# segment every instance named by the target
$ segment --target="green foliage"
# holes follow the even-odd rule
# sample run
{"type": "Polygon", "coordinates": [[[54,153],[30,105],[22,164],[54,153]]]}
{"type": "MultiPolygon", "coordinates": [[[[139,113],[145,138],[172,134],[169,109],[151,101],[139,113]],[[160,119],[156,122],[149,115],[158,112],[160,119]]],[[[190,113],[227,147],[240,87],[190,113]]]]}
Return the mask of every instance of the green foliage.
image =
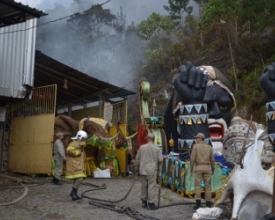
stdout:
{"type": "Polygon", "coordinates": [[[163,52],[163,48],[155,48],[157,49],[147,50],[145,51],[146,61],[144,64],[144,67],[149,67],[150,65],[150,63],[158,63],[160,59],[162,59],[163,52]]]}
{"type": "MultiPolygon", "coordinates": [[[[161,76],[169,76],[165,82],[171,82],[173,73],[175,73],[178,67],[188,60],[192,61],[194,65],[211,65],[217,68],[222,72],[229,75],[228,77],[233,86],[238,84],[238,91],[235,92],[236,99],[239,107],[244,109],[241,116],[246,117],[253,113],[254,118],[262,122],[264,121],[264,110],[265,96],[260,85],[259,80],[263,67],[275,60],[275,46],[275,1],[257,0],[238,0],[234,1],[216,0],[197,0],[195,1],[203,6],[199,22],[193,16],[186,16],[184,27],[179,30],[175,31],[171,28],[166,31],[160,28],[159,15],[149,17],[139,28],[138,33],[141,38],[149,41],[150,49],[145,50],[145,57],[143,74],[152,79],[162,80],[161,76]],[[167,35],[167,40],[163,36],[164,31],[167,35]],[[169,46],[168,40],[174,43],[169,46]],[[173,42],[169,37],[173,36],[173,42]],[[164,48],[164,42],[166,42],[166,46],[164,48]]],[[[186,1],[176,1],[170,0],[166,8],[173,20],[180,18],[180,2],[188,2],[186,1]]]]}
{"type": "Polygon", "coordinates": [[[275,11],[275,1],[257,0],[242,0],[242,6],[243,8],[241,16],[244,20],[249,20],[254,23],[253,27],[260,31],[265,29],[268,26],[274,26],[275,18],[274,9],[275,11]]]}
{"type": "Polygon", "coordinates": [[[209,2],[211,0],[195,0],[193,1],[199,4],[205,4],[209,2]]]}
{"type": "Polygon", "coordinates": [[[266,124],[265,115],[266,110],[265,108],[266,98],[264,93],[260,85],[259,80],[263,70],[264,66],[268,65],[273,62],[274,62],[275,58],[275,52],[270,58],[266,60],[264,64],[262,63],[258,63],[258,65],[253,69],[242,77],[242,85],[241,89],[242,93],[236,96],[236,93],[235,95],[237,100],[239,104],[239,109],[243,106],[247,106],[247,110],[252,114],[253,114],[253,120],[257,121],[259,123],[266,124]]]}
{"type": "Polygon", "coordinates": [[[143,66],[144,70],[147,74],[146,75],[148,79],[153,79],[156,75],[158,76],[158,80],[163,79],[167,79],[167,74],[163,74],[167,68],[167,60],[169,60],[168,55],[164,50],[164,49],[160,47],[160,48],[146,50],[145,53],[146,61],[145,61],[143,66]]]}
{"type": "Polygon", "coordinates": [[[275,1],[257,0],[238,0],[234,1],[214,0],[209,0],[204,8],[202,12],[201,25],[205,27],[209,27],[221,22],[221,20],[225,21],[228,24],[233,21],[237,21],[240,23],[244,23],[247,21],[252,22],[251,28],[252,27],[259,31],[263,30],[269,26],[274,26],[275,18],[274,9],[275,11],[275,1]]]}
{"type": "Polygon", "coordinates": [[[98,136],[94,135],[92,136],[87,140],[86,141],[86,145],[88,145],[99,148],[100,149],[111,149],[113,148],[113,144],[111,139],[110,138],[100,139],[98,136]]]}
{"type": "Polygon", "coordinates": [[[227,23],[232,20],[238,17],[241,11],[240,4],[240,0],[233,1],[215,0],[210,0],[207,5],[203,8],[201,19],[201,24],[203,27],[207,27],[212,26],[223,21],[227,23]]]}
{"type": "Polygon", "coordinates": [[[178,43],[174,44],[173,44],[170,50],[170,58],[172,62],[175,66],[175,68],[176,68],[182,64],[182,61],[181,61],[184,54],[185,54],[186,50],[185,44],[181,44],[178,43]]]}
{"type": "Polygon", "coordinates": [[[182,17],[182,11],[185,11],[189,16],[192,13],[193,9],[193,7],[188,5],[190,1],[191,0],[168,0],[168,4],[170,5],[166,6],[164,4],[164,9],[169,12],[170,15],[173,20],[177,21],[181,19],[182,17]]]}
{"type": "Polygon", "coordinates": [[[221,42],[218,40],[211,42],[210,47],[212,51],[216,51],[220,49],[221,47],[221,42]]]}
{"type": "Polygon", "coordinates": [[[161,15],[156,13],[152,13],[147,19],[148,20],[143,21],[138,25],[137,30],[137,34],[140,38],[144,40],[148,40],[155,36],[157,36],[162,32],[164,32],[168,34],[171,32],[174,26],[174,24],[170,17],[165,16],[161,16],[161,15]]]}

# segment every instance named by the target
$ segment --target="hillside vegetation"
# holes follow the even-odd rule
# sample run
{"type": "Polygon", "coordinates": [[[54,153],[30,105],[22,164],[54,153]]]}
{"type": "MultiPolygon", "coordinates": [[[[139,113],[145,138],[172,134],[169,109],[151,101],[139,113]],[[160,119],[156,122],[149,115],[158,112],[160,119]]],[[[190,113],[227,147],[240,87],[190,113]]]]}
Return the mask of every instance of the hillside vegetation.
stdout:
{"type": "MultiPolygon", "coordinates": [[[[238,106],[237,114],[249,120],[251,114],[256,122],[265,124],[265,96],[260,86],[259,81],[263,68],[271,63],[275,61],[275,1],[269,0],[237,0],[233,1],[215,0],[197,0],[201,8],[200,18],[194,17],[186,0],[169,0],[166,8],[171,16],[163,16],[153,13],[145,20],[138,25],[137,30],[137,35],[146,43],[147,47],[145,52],[146,58],[143,64],[142,72],[142,76],[149,80],[152,86],[151,96],[157,100],[157,114],[164,115],[165,108],[168,102],[164,94],[164,89],[171,95],[171,84],[173,77],[177,72],[178,67],[190,60],[195,65],[211,65],[217,68],[225,74],[230,80],[234,88],[238,106]],[[184,12],[186,16],[183,22],[180,15],[184,12]]],[[[139,114],[136,109],[132,109],[130,114],[134,115],[139,114]]]]}

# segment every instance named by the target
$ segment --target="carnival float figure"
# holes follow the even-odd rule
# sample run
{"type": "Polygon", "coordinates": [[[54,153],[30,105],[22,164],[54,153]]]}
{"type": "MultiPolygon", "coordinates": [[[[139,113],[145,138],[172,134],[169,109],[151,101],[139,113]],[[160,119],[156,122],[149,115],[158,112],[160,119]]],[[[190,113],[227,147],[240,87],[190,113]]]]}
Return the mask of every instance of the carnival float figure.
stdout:
{"type": "Polygon", "coordinates": [[[187,62],[187,64],[180,67],[178,73],[174,79],[173,85],[175,89],[167,108],[165,115],[165,126],[166,134],[169,138],[172,133],[173,138],[175,141],[175,152],[183,153],[191,150],[195,141],[194,137],[197,133],[201,133],[205,134],[205,141],[214,146],[214,152],[222,152],[222,143],[225,132],[230,124],[231,117],[231,113],[236,107],[236,102],[233,93],[233,89],[230,83],[224,75],[218,70],[210,66],[205,66],[197,67],[193,66],[191,62],[187,62]]]}
{"type": "MultiPolygon", "coordinates": [[[[275,127],[273,109],[275,98],[275,92],[274,88],[275,80],[275,63],[264,69],[261,79],[261,84],[267,96],[268,100],[267,108],[268,128],[268,134],[263,130],[263,126],[255,122],[244,120],[239,117],[234,117],[231,123],[231,118],[232,114],[236,108],[236,103],[231,84],[219,70],[210,66],[206,66],[194,67],[189,61],[187,64],[180,67],[173,83],[174,87],[174,91],[165,114],[165,127],[167,136],[173,136],[175,143],[174,150],[182,155],[187,152],[190,152],[195,141],[193,138],[197,132],[204,133],[206,137],[206,142],[212,145],[215,153],[222,153],[228,163],[236,165],[233,171],[226,179],[227,187],[222,187],[217,194],[216,199],[217,204],[234,195],[234,205],[231,217],[244,216],[251,211],[251,203],[255,204],[255,198],[262,198],[262,201],[269,197],[265,210],[256,215],[261,217],[270,211],[271,204],[270,203],[270,187],[272,188],[270,173],[272,173],[271,169],[266,171],[262,167],[262,162],[267,169],[269,167],[274,158],[273,147],[269,140],[274,141],[274,137],[275,127]],[[251,178],[241,178],[242,175],[249,174],[257,178],[256,169],[261,175],[262,184],[258,184],[254,181],[250,181],[251,178]],[[253,167],[252,165],[254,156],[258,158],[253,167]],[[242,179],[242,184],[237,184],[239,179],[242,179]],[[246,154],[248,148],[250,153],[246,154]],[[249,160],[249,155],[253,155],[249,160]],[[238,191],[236,187],[240,188],[238,191]]],[[[249,219],[256,219],[256,216],[249,219]]]]}
{"type": "MultiPolygon", "coordinates": [[[[114,136],[109,135],[110,125],[107,121],[99,118],[88,117],[81,120],[77,121],[70,117],[64,115],[60,115],[55,118],[55,125],[54,127],[55,133],[60,132],[64,132],[64,147],[67,148],[71,140],[71,137],[80,130],[82,130],[86,132],[88,136],[86,143],[85,151],[86,155],[85,162],[85,169],[88,176],[91,176],[94,170],[96,170],[98,167],[103,169],[112,168],[112,175],[117,176],[119,171],[118,168],[118,162],[115,158],[111,159],[105,163],[106,155],[106,151],[113,151],[113,149],[118,149],[122,147],[127,141],[129,139],[133,138],[136,134],[131,135],[126,137],[123,133],[120,128],[120,119],[116,124],[117,134],[114,136]]],[[[108,156],[111,157],[111,155],[108,156]]]]}

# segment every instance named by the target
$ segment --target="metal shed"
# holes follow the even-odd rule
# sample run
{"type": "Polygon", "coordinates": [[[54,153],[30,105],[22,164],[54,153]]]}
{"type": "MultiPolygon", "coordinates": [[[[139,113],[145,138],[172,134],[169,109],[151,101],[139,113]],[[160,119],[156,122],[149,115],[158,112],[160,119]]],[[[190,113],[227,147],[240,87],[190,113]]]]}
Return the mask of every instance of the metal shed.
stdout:
{"type": "Polygon", "coordinates": [[[14,0],[0,0],[0,148],[0,157],[1,161],[0,172],[6,171],[8,170],[9,150],[11,127],[11,120],[6,118],[7,110],[7,104],[16,100],[21,100],[28,96],[33,86],[34,60],[36,28],[37,18],[47,15],[41,11],[35,9],[13,1],[14,0]]]}
{"type": "Polygon", "coordinates": [[[70,105],[81,105],[102,99],[113,103],[112,99],[116,97],[120,97],[124,98],[130,95],[136,94],[135,92],[101,81],[95,78],[70,67],[44,54],[39,51],[36,51],[35,58],[35,69],[34,86],[37,87],[54,84],[57,84],[57,103],[58,107],[70,105]]]}
{"type": "Polygon", "coordinates": [[[47,15],[47,14],[34,8],[29,8],[31,7],[12,1],[14,0],[0,0],[0,28],[11,25],[20,23],[25,22],[30,19],[36,18],[40,18],[42,16],[47,15]]]}
{"type": "Polygon", "coordinates": [[[0,106],[5,106],[9,99],[18,98],[25,98],[28,94],[28,92],[33,85],[34,62],[35,50],[37,17],[38,18],[47,14],[11,0],[0,0],[0,106]]]}
{"type": "Polygon", "coordinates": [[[47,174],[51,173],[52,149],[56,111],[57,107],[68,106],[68,110],[75,105],[84,105],[91,102],[98,101],[109,101],[113,103],[112,98],[122,98],[122,100],[127,100],[127,96],[135,94],[134,92],[110,84],[99,80],[72,68],[36,50],[35,72],[34,83],[35,87],[32,90],[32,98],[19,101],[12,101],[10,110],[11,124],[11,129],[8,168],[9,172],[24,173],[42,173],[47,174]]]}

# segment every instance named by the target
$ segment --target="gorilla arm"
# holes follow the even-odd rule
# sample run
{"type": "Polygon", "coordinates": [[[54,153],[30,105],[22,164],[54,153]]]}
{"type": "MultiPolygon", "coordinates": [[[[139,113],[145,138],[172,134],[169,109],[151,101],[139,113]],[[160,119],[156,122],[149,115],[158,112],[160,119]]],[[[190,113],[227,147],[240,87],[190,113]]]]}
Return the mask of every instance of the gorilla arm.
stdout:
{"type": "Polygon", "coordinates": [[[274,141],[275,133],[275,120],[274,116],[275,106],[275,92],[274,88],[275,84],[275,63],[271,63],[273,64],[266,66],[263,71],[260,79],[260,83],[262,88],[266,95],[268,103],[266,104],[267,110],[268,122],[267,120],[268,128],[268,132],[270,140],[273,145],[273,152],[274,150],[275,139],[274,141]]]}
{"type": "MultiPolygon", "coordinates": [[[[194,106],[198,104],[199,105],[205,104],[204,99],[208,77],[202,70],[197,68],[193,66],[191,62],[187,62],[186,65],[182,65],[179,69],[173,83],[175,88],[173,95],[170,101],[167,109],[165,115],[165,129],[167,137],[175,139],[175,151],[178,152],[177,139],[178,138],[190,140],[195,138],[193,137],[199,132],[204,133],[206,137],[209,137],[209,131],[207,121],[206,119],[204,123],[195,123],[191,117],[192,116],[198,117],[199,115],[197,111],[194,106]],[[189,123],[182,122],[184,120],[179,121],[179,117],[183,118],[189,117],[189,123]],[[186,106],[188,105],[193,106],[190,112],[185,108],[181,108],[182,105],[186,106]]],[[[183,148],[190,147],[186,143],[183,148]]],[[[202,107],[200,113],[204,110],[202,107]]],[[[207,114],[205,110],[204,115],[207,114]]]]}

